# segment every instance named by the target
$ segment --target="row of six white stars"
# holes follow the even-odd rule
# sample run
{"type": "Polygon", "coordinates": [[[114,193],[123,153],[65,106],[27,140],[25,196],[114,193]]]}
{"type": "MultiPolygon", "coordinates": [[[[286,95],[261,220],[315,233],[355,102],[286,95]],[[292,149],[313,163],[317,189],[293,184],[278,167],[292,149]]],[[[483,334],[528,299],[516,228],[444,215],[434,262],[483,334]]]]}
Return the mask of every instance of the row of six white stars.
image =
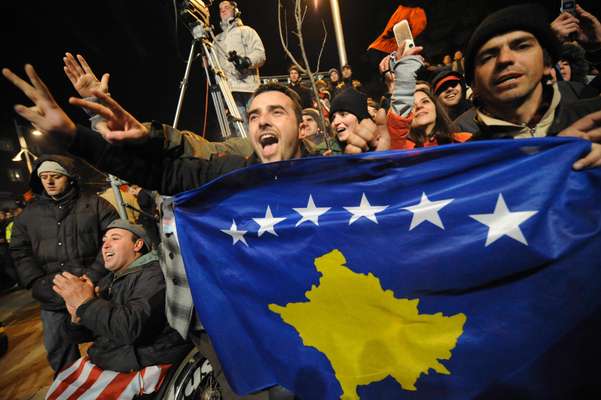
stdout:
{"type": "MultiPolygon", "coordinates": [[[[488,246],[503,236],[508,236],[528,246],[528,244],[519,226],[528,219],[537,213],[537,211],[510,212],[501,193],[498,197],[495,209],[492,214],[475,214],[470,217],[489,227],[485,246],[488,246]]],[[[419,204],[403,208],[413,213],[410,230],[427,221],[442,229],[444,226],[438,212],[455,199],[448,199],[436,201],[432,201],[423,193],[419,204]]],[[[351,215],[349,225],[362,218],[366,218],[377,224],[376,215],[390,206],[372,206],[363,192],[359,207],[344,207],[351,215]]],[[[303,208],[293,208],[302,218],[296,223],[296,227],[305,222],[311,222],[319,227],[319,217],[329,211],[332,207],[317,207],[310,194],[307,207],[303,208]]],[[[287,219],[274,217],[269,205],[264,218],[252,218],[260,227],[257,233],[259,238],[267,232],[277,236],[275,225],[287,219]]],[[[238,230],[237,223],[233,219],[230,229],[221,229],[222,232],[232,237],[234,246],[239,241],[248,246],[244,236],[248,231],[238,230]]]]}

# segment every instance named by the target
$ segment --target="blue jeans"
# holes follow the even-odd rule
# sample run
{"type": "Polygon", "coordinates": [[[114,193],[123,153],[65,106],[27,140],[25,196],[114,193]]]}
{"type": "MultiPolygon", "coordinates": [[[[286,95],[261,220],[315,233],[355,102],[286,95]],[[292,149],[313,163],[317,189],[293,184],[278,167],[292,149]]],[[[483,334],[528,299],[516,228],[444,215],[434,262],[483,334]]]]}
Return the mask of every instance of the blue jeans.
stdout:
{"type": "Polygon", "coordinates": [[[65,311],[55,311],[41,310],[41,318],[43,325],[44,346],[47,352],[47,358],[52,369],[57,373],[69,366],[80,357],[79,346],[70,342],[67,333],[67,327],[70,322],[70,315],[65,311]]]}

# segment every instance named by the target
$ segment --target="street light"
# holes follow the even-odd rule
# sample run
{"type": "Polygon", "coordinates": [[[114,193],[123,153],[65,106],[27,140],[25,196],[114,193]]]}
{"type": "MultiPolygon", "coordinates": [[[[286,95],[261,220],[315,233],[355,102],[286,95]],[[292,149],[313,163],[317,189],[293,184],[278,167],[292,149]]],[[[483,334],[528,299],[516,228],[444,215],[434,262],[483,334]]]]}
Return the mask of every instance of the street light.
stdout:
{"type": "Polygon", "coordinates": [[[33,129],[31,132],[32,135],[37,136],[41,136],[43,134],[40,130],[36,129],[33,129]]]}
{"type": "MultiPolygon", "coordinates": [[[[330,0],[330,4],[332,15],[339,57],[340,67],[348,64],[343,30],[341,20],[340,10],[338,0],[330,0]]],[[[319,0],[314,0],[315,9],[317,9],[319,0]]]]}
{"type": "Polygon", "coordinates": [[[335,31],[336,40],[338,49],[340,66],[341,67],[347,64],[347,55],[346,53],[344,35],[341,21],[340,10],[338,0],[330,0],[330,2],[335,31]]]}

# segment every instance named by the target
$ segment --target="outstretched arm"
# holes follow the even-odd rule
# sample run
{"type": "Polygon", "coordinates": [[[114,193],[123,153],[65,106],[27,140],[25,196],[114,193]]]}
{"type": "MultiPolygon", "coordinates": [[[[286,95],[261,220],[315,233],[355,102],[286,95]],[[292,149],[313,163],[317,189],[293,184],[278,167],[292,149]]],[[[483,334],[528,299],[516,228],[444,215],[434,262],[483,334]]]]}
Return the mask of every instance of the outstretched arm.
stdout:
{"type": "Polygon", "coordinates": [[[78,54],[74,57],[71,53],[67,52],[63,58],[64,66],[63,68],[66,75],[76,91],[82,98],[95,96],[91,93],[95,90],[108,94],[108,86],[110,77],[108,73],[103,74],[101,80],[98,80],[96,76],[84,57],[78,54]]]}
{"type": "Polygon", "coordinates": [[[413,107],[416,82],[416,74],[423,64],[423,58],[419,55],[423,49],[422,47],[404,48],[402,49],[399,47],[396,53],[393,53],[390,58],[390,69],[394,74],[394,84],[391,99],[391,108],[393,112],[403,117],[407,117],[411,111],[413,107]]]}
{"type": "Polygon", "coordinates": [[[65,140],[69,141],[74,136],[76,129],[75,124],[58,105],[47,87],[37,74],[33,66],[26,64],[25,71],[29,79],[29,83],[19,77],[10,70],[5,67],[2,71],[3,75],[25,94],[35,105],[28,107],[19,104],[14,107],[15,111],[21,116],[29,121],[38,129],[42,131],[60,135],[65,140]]]}
{"type": "Polygon", "coordinates": [[[115,143],[140,142],[146,140],[149,135],[149,130],[133,116],[107,94],[98,90],[92,90],[91,94],[101,100],[104,104],[100,104],[87,100],[73,97],[69,99],[70,103],[87,109],[98,114],[104,118],[106,122],[97,124],[96,128],[109,143],[115,143]]]}

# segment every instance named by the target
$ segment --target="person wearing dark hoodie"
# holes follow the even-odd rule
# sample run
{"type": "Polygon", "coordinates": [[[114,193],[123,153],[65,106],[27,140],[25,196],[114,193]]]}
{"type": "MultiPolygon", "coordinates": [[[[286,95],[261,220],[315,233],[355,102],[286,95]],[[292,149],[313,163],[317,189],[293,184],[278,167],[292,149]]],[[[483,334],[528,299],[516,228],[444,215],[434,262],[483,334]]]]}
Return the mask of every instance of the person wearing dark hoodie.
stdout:
{"type": "Polygon", "coordinates": [[[110,398],[131,399],[136,395],[148,395],[157,391],[169,369],[177,365],[192,348],[191,342],[187,342],[167,322],[165,310],[165,281],[156,252],[150,250],[148,235],[142,226],[121,219],[112,222],[105,231],[101,250],[105,267],[109,272],[96,287],[89,281],[65,272],[54,277],[54,289],[64,300],[72,322],[69,326],[70,340],[77,342],[93,342],[86,357],[78,360],[58,375],[48,392],[47,398],[57,398],[66,393],[76,393],[80,399],[107,398],[110,392],[110,398]],[[90,368],[99,372],[85,374],[90,368]],[[108,373],[113,379],[105,379],[108,373]]]}
{"type": "Polygon", "coordinates": [[[67,272],[79,277],[86,276],[96,284],[106,273],[99,250],[103,232],[114,219],[118,218],[117,212],[108,202],[94,194],[81,193],[75,172],[73,159],[57,155],[48,155],[37,159],[30,178],[30,186],[36,197],[14,222],[10,244],[11,254],[21,286],[32,290],[32,295],[40,304],[44,335],[44,343],[50,365],[56,373],[79,358],[80,354],[77,345],[71,344],[65,339],[70,318],[62,298],[52,290],[52,281],[55,275],[67,272]]]}

